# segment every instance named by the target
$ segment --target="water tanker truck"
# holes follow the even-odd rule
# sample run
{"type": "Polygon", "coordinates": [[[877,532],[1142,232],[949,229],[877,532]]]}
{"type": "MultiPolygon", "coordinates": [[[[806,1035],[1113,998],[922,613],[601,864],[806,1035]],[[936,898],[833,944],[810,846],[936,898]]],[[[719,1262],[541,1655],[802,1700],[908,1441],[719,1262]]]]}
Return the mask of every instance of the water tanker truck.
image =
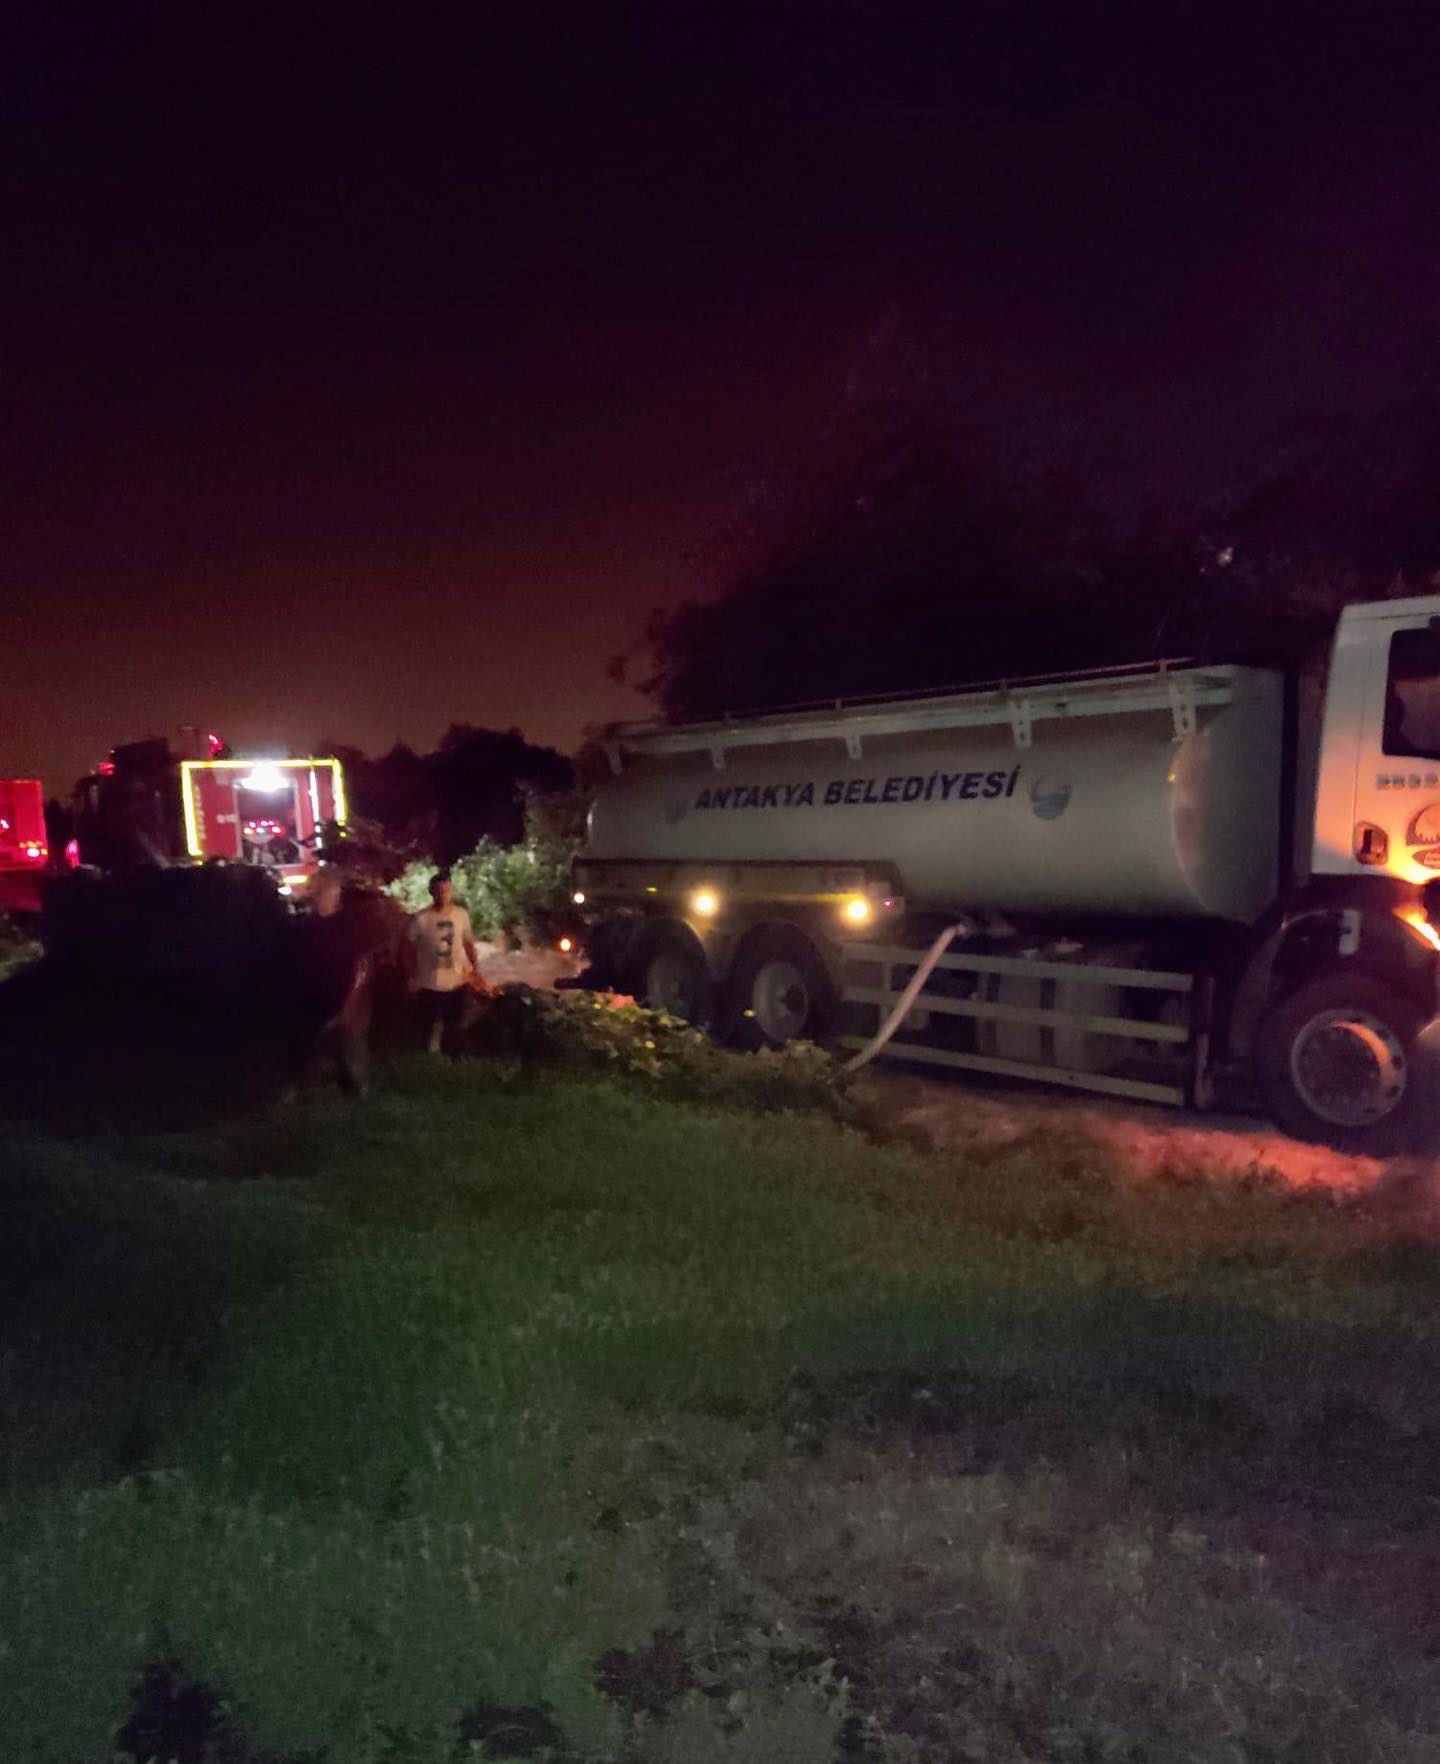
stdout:
{"type": "Polygon", "coordinates": [[[1326,662],[1296,672],[1236,665],[1157,664],[687,725],[631,724],[608,732],[611,777],[594,798],[574,886],[589,918],[587,983],[614,988],[725,1035],[780,1046],[801,1037],[872,1048],[920,1065],[957,1067],[1147,1100],[1205,1106],[1216,1087],[1247,1083],[1285,1130],[1357,1152],[1383,1153],[1406,1141],[1420,1105],[1412,1048],[1437,1011],[1440,909],[1440,596],[1349,606],[1340,618],[1326,662]]]}

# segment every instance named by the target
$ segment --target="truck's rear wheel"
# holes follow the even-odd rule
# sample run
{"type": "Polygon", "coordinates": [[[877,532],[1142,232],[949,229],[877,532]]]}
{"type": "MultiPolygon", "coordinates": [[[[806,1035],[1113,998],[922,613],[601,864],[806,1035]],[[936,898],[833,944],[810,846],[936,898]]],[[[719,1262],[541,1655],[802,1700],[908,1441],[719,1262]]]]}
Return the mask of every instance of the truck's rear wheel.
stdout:
{"type": "Polygon", "coordinates": [[[822,1041],[834,1032],[839,1004],[836,988],[822,960],[800,933],[777,929],[757,931],[742,945],[725,987],[727,1025],[734,1038],[756,1040],[773,1048],[803,1039],[822,1041]]]}
{"type": "Polygon", "coordinates": [[[709,1027],[715,1014],[716,992],[701,949],[683,928],[659,926],[643,936],[634,959],[632,989],[641,1004],[700,1028],[709,1027]]]}
{"type": "Polygon", "coordinates": [[[1411,1051],[1427,1019],[1424,1011],[1407,996],[1373,973],[1329,973],[1310,981],[1276,1005],[1261,1026],[1257,1047],[1258,1078],[1265,1101],[1278,1124],[1295,1137],[1359,1155],[1385,1156],[1405,1147],[1412,1132],[1422,1101],[1411,1051]]]}

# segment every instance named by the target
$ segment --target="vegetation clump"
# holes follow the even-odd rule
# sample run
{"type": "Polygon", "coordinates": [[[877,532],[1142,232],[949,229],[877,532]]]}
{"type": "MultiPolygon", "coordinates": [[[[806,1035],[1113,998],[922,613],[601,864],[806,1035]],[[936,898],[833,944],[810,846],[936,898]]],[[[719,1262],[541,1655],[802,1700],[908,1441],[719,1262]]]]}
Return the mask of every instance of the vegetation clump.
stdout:
{"type": "MultiPolygon", "coordinates": [[[[508,845],[487,837],[450,865],[457,897],[469,912],[476,935],[489,943],[511,938],[546,942],[570,900],[572,863],[582,837],[584,802],[572,794],[524,792],[524,831],[520,842],[508,845]]],[[[386,891],[411,913],[430,905],[429,884],[436,865],[411,861],[386,891]]]]}
{"type": "Polygon", "coordinates": [[[33,934],[4,913],[0,913],[0,981],[4,981],[19,969],[39,959],[43,952],[40,944],[33,934]]]}
{"type": "Polygon", "coordinates": [[[473,1035],[476,1050],[517,1059],[526,1068],[542,1067],[638,1080],[659,1097],[758,1112],[817,1111],[839,1121],[858,1120],[852,1085],[841,1061],[809,1042],[745,1053],[722,1048],[708,1034],[664,1013],[640,1006],[630,996],[580,991],[552,992],[511,984],[493,995],[473,1035]]]}

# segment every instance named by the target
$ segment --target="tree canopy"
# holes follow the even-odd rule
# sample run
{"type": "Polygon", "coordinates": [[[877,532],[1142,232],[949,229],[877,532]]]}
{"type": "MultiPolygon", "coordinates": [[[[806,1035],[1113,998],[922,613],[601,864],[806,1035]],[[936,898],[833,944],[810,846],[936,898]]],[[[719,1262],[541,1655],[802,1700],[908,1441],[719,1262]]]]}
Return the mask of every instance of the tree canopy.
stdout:
{"type": "Polygon", "coordinates": [[[369,825],[395,852],[448,865],[486,840],[502,846],[516,843],[524,834],[526,793],[568,791],[574,779],[570,761],[554,750],[527,742],[518,730],[499,732],[457,723],[449,728],[434,751],[421,755],[399,742],[385,755],[373,759],[355,748],[329,743],[324,750],[336,752],[345,766],[350,806],[357,823],[369,825]]]}
{"type": "Polygon", "coordinates": [[[946,364],[920,348],[888,352],[880,368],[852,383],[831,431],[808,466],[765,488],[748,558],[720,594],[653,615],[645,634],[654,666],[645,688],[670,718],[705,717],[850,696],[943,688],[961,683],[1184,655],[1282,661],[1314,642],[1347,600],[1419,591],[1440,571],[1440,373],[1420,370],[1405,394],[1371,415],[1298,418],[1235,468],[1231,482],[1205,503],[1118,509],[1108,500],[1101,428],[1056,414],[1021,437],[969,420],[946,364]]]}

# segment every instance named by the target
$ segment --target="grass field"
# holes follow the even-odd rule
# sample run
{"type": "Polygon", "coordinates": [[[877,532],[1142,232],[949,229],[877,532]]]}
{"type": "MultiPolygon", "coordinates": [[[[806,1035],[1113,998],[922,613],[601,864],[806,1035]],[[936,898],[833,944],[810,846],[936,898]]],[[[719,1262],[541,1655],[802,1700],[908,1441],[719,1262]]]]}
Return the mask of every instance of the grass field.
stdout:
{"type": "Polygon", "coordinates": [[[1104,1148],[1054,1131],[942,1158],[803,1115],[763,1115],[658,1102],[635,1084],[399,1059],[361,1105],[326,1093],[187,1134],[10,1132],[0,1152],[0,1757],[49,1764],[159,1758],[209,1764],[429,1764],[507,1756],[602,1761],[1190,1761],[1202,1764],[1407,1764],[1440,1756],[1439,1255],[1367,1206],[1179,1169],[1132,1182],[1104,1148]]]}

